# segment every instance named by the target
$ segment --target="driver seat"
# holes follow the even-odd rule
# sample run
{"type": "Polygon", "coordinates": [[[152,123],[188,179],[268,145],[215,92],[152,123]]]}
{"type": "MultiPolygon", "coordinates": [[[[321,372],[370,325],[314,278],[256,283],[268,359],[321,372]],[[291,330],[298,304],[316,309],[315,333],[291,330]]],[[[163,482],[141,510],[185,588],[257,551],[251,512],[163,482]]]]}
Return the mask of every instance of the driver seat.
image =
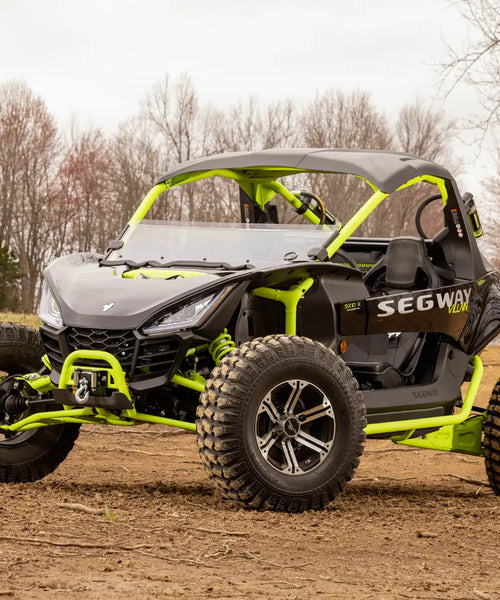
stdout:
{"type": "MultiPolygon", "coordinates": [[[[345,360],[358,380],[370,389],[399,387],[410,381],[422,351],[426,337],[425,333],[417,331],[408,331],[401,333],[382,334],[368,337],[368,342],[357,342],[361,350],[368,344],[365,358],[360,360],[353,352],[354,361],[347,356],[345,360]],[[371,352],[371,344],[379,344],[377,355],[371,352]]],[[[428,255],[424,239],[415,237],[398,237],[391,240],[385,253],[364,277],[364,282],[372,295],[394,294],[439,287],[441,283],[434,266],[428,255]]],[[[358,350],[358,355],[362,355],[358,350]]]]}
{"type": "Polygon", "coordinates": [[[422,238],[409,237],[398,237],[391,239],[386,252],[372,268],[364,275],[364,281],[369,290],[373,293],[381,291],[392,294],[405,291],[440,287],[440,281],[432,262],[427,253],[425,242],[422,238]]]}

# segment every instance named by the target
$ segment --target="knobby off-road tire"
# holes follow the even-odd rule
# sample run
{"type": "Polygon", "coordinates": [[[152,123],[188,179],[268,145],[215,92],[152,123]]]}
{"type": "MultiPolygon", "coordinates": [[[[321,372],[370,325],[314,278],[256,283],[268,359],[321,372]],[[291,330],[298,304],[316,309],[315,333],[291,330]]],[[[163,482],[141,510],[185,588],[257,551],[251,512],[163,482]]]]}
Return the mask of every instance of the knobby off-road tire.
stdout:
{"type": "Polygon", "coordinates": [[[362,454],[366,423],[364,401],[356,380],[342,359],[318,342],[296,336],[272,335],[247,342],[226,356],[213,371],[201,396],[197,414],[197,439],[201,459],[210,477],[227,498],[252,508],[294,512],[322,508],[340,493],[352,476],[362,454]]]}
{"type": "Polygon", "coordinates": [[[491,487],[496,495],[500,495],[500,380],[498,380],[492,392],[487,410],[486,419],[483,428],[483,446],[484,450],[486,471],[491,487]]]}
{"type": "MultiPolygon", "coordinates": [[[[79,424],[65,424],[39,428],[13,434],[0,431],[0,482],[28,482],[38,480],[53,471],[64,459],[72,448],[79,433],[79,424]]],[[[45,352],[39,333],[31,328],[12,323],[0,323],[0,369],[2,376],[34,372],[40,369],[42,365],[40,358],[45,352]]]]}

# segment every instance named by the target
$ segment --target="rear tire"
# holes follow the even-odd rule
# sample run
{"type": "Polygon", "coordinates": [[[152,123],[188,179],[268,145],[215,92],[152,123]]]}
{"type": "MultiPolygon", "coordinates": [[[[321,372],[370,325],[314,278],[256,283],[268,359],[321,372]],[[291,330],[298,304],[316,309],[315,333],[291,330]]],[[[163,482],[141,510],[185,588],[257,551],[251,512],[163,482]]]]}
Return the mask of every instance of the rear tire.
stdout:
{"type": "Polygon", "coordinates": [[[483,443],[486,471],[490,485],[496,495],[500,495],[500,381],[499,379],[492,392],[487,410],[485,423],[483,429],[483,443]]]}
{"type": "MultiPolygon", "coordinates": [[[[39,428],[11,434],[6,430],[0,431],[0,482],[28,482],[40,479],[54,470],[64,459],[72,448],[79,433],[79,424],[65,424],[39,428]]],[[[33,328],[11,323],[0,323],[0,369],[2,377],[38,371],[42,367],[41,359],[44,349],[40,336],[33,328]]]]}
{"type": "Polygon", "coordinates": [[[201,396],[197,414],[197,438],[201,459],[210,477],[226,497],[251,508],[293,512],[322,508],[338,495],[352,477],[363,450],[365,419],[364,402],[356,381],[346,364],[330,350],[318,342],[296,336],[274,335],[247,342],[226,356],[212,373],[201,396]]]}

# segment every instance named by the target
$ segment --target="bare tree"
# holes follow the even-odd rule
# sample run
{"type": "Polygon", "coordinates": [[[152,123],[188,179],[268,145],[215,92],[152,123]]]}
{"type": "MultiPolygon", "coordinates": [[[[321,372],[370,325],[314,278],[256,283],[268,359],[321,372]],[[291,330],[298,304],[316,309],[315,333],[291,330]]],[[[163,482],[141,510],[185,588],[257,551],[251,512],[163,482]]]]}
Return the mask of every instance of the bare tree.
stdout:
{"type": "Polygon", "coordinates": [[[0,222],[3,238],[9,242],[12,238],[13,218],[17,199],[16,195],[26,167],[26,154],[30,141],[33,112],[38,108],[34,104],[35,100],[32,93],[24,84],[17,82],[12,82],[0,86],[0,191],[1,195],[0,214],[0,222]]]}
{"type": "Polygon", "coordinates": [[[299,139],[298,120],[298,112],[294,103],[290,100],[281,101],[262,107],[254,96],[249,96],[245,103],[240,102],[226,113],[214,113],[213,118],[214,125],[213,134],[216,152],[241,151],[251,151],[270,148],[285,147],[293,147],[297,145],[299,139]]]}
{"type": "Polygon", "coordinates": [[[165,162],[172,165],[189,160],[195,156],[199,150],[197,124],[198,126],[198,99],[194,86],[188,75],[183,74],[176,83],[172,86],[168,75],[154,85],[152,92],[146,99],[144,107],[143,114],[153,127],[162,143],[162,152],[165,156],[165,162]]]}
{"type": "Polygon", "coordinates": [[[417,98],[415,102],[406,104],[400,111],[395,127],[397,141],[400,150],[404,152],[430,160],[439,160],[443,162],[452,158],[450,150],[452,139],[456,132],[456,125],[454,121],[447,118],[443,110],[435,110],[417,98]]]}
{"type": "Polygon", "coordinates": [[[120,124],[116,135],[112,137],[109,143],[112,164],[109,183],[110,187],[109,210],[110,229],[114,230],[116,235],[124,226],[145,194],[157,178],[166,171],[167,167],[162,161],[158,143],[149,125],[143,117],[138,116],[120,124]]]}
{"type": "Polygon", "coordinates": [[[51,212],[56,196],[55,180],[57,172],[57,162],[60,145],[57,127],[44,102],[22,83],[10,83],[0,87],[0,188],[2,192],[1,205],[1,221],[6,240],[15,251],[24,276],[21,291],[21,304],[24,311],[32,311],[37,302],[41,270],[44,265],[52,256],[50,241],[53,226],[51,212]]]}
{"type": "MultiPolygon", "coordinates": [[[[500,123],[500,0],[453,0],[470,27],[471,37],[461,44],[455,42],[449,47],[447,60],[442,64],[443,86],[448,95],[463,81],[474,88],[480,100],[476,113],[470,119],[467,128],[474,128],[479,131],[479,148],[483,147],[483,143],[496,140],[500,123]]],[[[500,218],[498,214],[498,171],[497,167],[496,174],[485,184],[486,192],[483,202],[490,214],[485,233],[484,250],[491,256],[499,255],[496,241],[500,233],[500,218]]],[[[496,157],[500,156],[497,150],[496,157]]]]}
{"type": "MultiPolygon", "coordinates": [[[[395,124],[395,135],[398,150],[429,160],[437,161],[446,166],[456,174],[459,170],[460,166],[452,150],[453,139],[456,132],[456,125],[454,121],[447,118],[443,110],[436,110],[419,100],[407,104],[401,109],[395,124]]],[[[420,184],[407,190],[402,190],[392,197],[381,211],[377,211],[378,226],[385,224],[385,228],[389,235],[416,234],[414,215],[419,204],[427,197],[436,193],[436,189],[427,184],[420,184]]],[[[435,234],[443,225],[442,204],[436,202],[428,207],[422,216],[422,222],[424,229],[428,235],[435,234]]]]}
{"type": "MultiPolygon", "coordinates": [[[[480,240],[482,248],[496,269],[500,271],[500,214],[499,209],[500,187],[500,175],[497,169],[497,173],[486,183],[487,196],[484,200],[483,206],[485,210],[480,210],[480,215],[484,226],[484,237],[480,240]]],[[[497,165],[500,158],[500,148],[497,148],[495,154],[497,165]]]]}
{"type": "Polygon", "coordinates": [[[448,60],[442,65],[444,77],[448,93],[452,91],[460,82],[464,81],[474,86],[479,91],[484,111],[484,116],[477,115],[477,120],[475,124],[483,130],[484,134],[492,127],[500,125],[500,3],[496,0],[455,0],[456,5],[460,8],[462,14],[470,25],[475,38],[460,46],[450,46],[448,60]]]}
{"type": "MultiPolygon", "coordinates": [[[[299,113],[294,103],[288,100],[261,106],[255,97],[249,96],[245,102],[240,102],[226,113],[211,111],[209,115],[211,125],[209,129],[211,134],[210,138],[214,152],[222,152],[253,151],[270,148],[297,146],[300,138],[300,132],[299,113]]],[[[239,205],[237,188],[233,182],[215,181],[212,184],[212,197],[218,198],[218,207],[213,206],[213,216],[211,220],[225,221],[239,219],[239,205]]],[[[286,220],[290,220],[292,215],[287,215],[286,220]]]]}
{"type": "Polygon", "coordinates": [[[219,112],[213,114],[214,124],[214,134],[215,152],[221,152],[251,151],[261,148],[261,144],[262,120],[259,107],[257,100],[254,96],[249,96],[245,103],[240,101],[230,110],[225,113],[219,112]]]}
{"type": "Polygon", "coordinates": [[[104,251],[109,238],[113,236],[113,206],[110,181],[112,166],[111,156],[107,140],[99,129],[93,129],[77,135],[70,143],[62,162],[59,174],[62,184],[60,190],[60,203],[68,207],[67,221],[60,226],[64,226],[66,250],[82,252],[93,251],[104,251]]]}
{"type": "MultiPolygon", "coordinates": [[[[346,93],[339,90],[331,90],[317,97],[306,106],[302,118],[302,128],[303,145],[307,147],[358,149],[389,149],[392,145],[392,134],[386,117],[376,109],[367,93],[358,91],[351,93],[346,93]]],[[[311,189],[322,198],[340,220],[344,221],[352,216],[369,189],[365,182],[355,177],[310,175],[311,189]]]]}
{"type": "Polygon", "coordinates": [[[305,110],[303,118],[303,134],[305,143],[309,147],[384,149],[391,146],[392,140],[386,117],[376,109],[368,93],[360,91],[349,93],[338,90],[332,89],[316,97],[305,110]]]}
{"type": "Polygon", "coordinates": [[[268,105],[263,117],[263,131],[262,148],[291,147],[295,147],[299,143],[298,120],[298,112],[296,106],[292,100],[285,100],[268,105]]]}
{"type": "MultiPolygon", "coordinates": [[[[172,87],[168,75],[153,87],[153,91],[146,99],[143,112],[145,118],[157,135],[160,150],[159,155],[164,162],[166,170],[174,165],[204,154],[203,142],[206,138],[203,129],[204,120],[200,115],[197,94],[191,79],[186,75],[181,76],[172,87]]],[[[155,215],[177,220],[185,219],[193,220],[196,211],[195,198],[192,187],[181,188],[169,194],[169,201],[160,203],[155,208],[155,215]]]]}

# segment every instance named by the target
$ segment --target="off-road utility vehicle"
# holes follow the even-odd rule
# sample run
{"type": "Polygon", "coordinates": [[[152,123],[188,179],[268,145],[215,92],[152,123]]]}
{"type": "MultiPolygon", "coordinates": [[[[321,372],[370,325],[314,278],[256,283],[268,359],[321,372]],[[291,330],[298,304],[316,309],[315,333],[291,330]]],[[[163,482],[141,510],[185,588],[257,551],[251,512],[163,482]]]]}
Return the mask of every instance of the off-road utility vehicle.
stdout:
{"type": "Polygon", "coordinates": [[[225,154],[195,160],[172,169],[156,183],[105,255],[75,254],[57,259],[47,267],[40,310],[41,332],[9,323],[0,325],[0,368],[5,376],[0,387],[0,481],[31,482],[51,472],[69,453],[83,423],[125,426],[147,423],[164,424],[196,432],[200,455],[208,474],[227,497],[250,507],[294,511],[323,507],[345,487],[358,463],[366,436],[390,439],[399,444],[484,456],[490,484],[500,494],[500,402],[496,388],[487,411],[473,406],[483,369],[478,353],[500,332],[500,278],[481,254],[475,241],[482,228],[470,193],[462,196],[448,170],[432,162],[400,153],[322,149],[293,149],[225,154]],[[234,181],[240,189],[241,224],[171,223],[145,219],[155,203],[168,202],[169,189],[214,176],[234,181]],[[435,186],[435,195],[425,200],[416,212],[417,235],[389,239],[352,237],[355,231],[390,194],[421,182],[435,186]],[[323,201],[335,208],[335,198],[320,198],[313,193],[289,191],[282,179],[333,174],[351,174],[369,183],[371,195],[343,227],[323,201]],[[442,225],[437,235],[427,237],[421,219],[423,208],[435,200],[442,205],[442,225]],[[304,227],[277,225],[276,201],[287,203],[311,225],[304,227]]]}

